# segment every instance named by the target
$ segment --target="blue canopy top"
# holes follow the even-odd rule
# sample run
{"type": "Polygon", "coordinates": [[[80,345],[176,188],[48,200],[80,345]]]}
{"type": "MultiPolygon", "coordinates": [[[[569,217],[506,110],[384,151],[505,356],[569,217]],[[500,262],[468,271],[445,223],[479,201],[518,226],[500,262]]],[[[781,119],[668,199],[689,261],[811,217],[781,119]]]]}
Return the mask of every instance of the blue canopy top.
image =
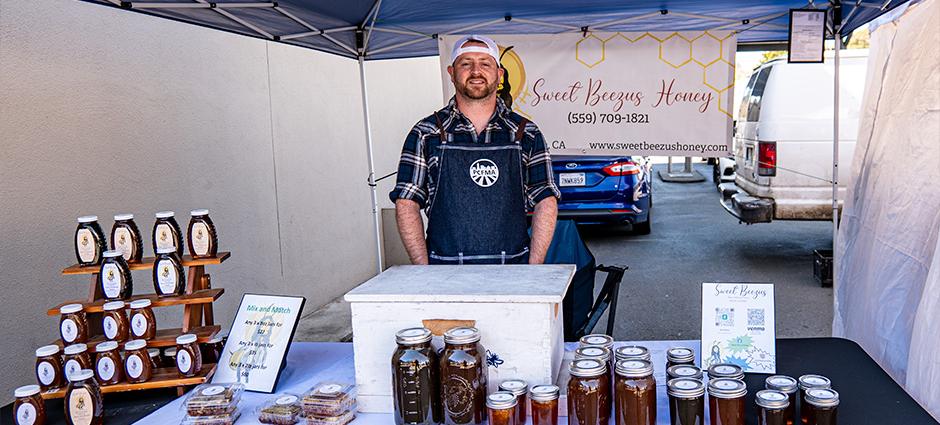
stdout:
{"type": "MultiPolygon", "coordinates": [[[[662,0],[655,1],[572,0],[480,0],[472,2],[433,0],[354,0],[332,1],[304,0],[149,0],[145,1],[85,0],[175,20],[355,58],[361,55],[366,59],[387,59],[437,55],[436,35],[470,33],[492,34],[511,33],[553,33],[577,31],[618,31],[737,30],[739,44],[787,41],[789,10],[793,8],[828,8],[830,3],[813,4],[802,0],[662,0]]],[[[885,0],[879,3],[869,3],[859,0],[842,4],[843,25],[841,33],[846,34],[907,0],[885,0]]]]}

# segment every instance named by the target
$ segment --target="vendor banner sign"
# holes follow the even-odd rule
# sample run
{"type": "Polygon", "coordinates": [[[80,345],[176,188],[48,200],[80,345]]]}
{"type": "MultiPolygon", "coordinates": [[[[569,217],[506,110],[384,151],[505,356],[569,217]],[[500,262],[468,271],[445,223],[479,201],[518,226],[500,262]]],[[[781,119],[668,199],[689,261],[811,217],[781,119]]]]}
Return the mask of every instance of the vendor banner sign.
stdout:
{"type": "MultiPolygon", "coordinates": [[[[553,154],[580,155],[658,155],[715,157],[728,155],[731,142],[733,91],[736,38],[732,31],[682,31],[678,32],[604,33],[593,32],[538,35],[492,35],[500,50],[500,63],[506,74],[499,86],[499,95],[514,111],[536,123],[544,134],[548,146],[553,154]]],[[[455,93],[447,70],[453,45],[460,36],[441,36],[439,41],[445,100],[455,93]]]]}

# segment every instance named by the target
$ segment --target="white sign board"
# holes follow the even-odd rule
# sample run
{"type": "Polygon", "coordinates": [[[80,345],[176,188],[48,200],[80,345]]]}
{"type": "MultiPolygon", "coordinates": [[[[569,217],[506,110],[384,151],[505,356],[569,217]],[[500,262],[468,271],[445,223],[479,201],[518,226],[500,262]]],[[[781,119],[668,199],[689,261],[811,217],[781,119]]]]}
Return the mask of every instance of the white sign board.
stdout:
{"type": "MultiPolygon", "coordinates": [[[[493,35],[501,50],[501,63],[509,77],[500,84],[501,98],[511,99],[511,109],[538,125],[552,154],[585,155],[621,155],[726,156],[731,142],[733,89],[736,43],[735,33],[730,31],[686,31],[680,32],[604,33],[595,32],[536,35],[493,35]]],[[[453,45],[460,36],[441,36],[439,43],[445,99],[449,99],[455,92],[447,70],[453,45]]]]}
{"type": "Polygon", "coordinates": [[[823,63],[825,26],[826,22],[826,11],[813,9],[791,9],[788,46],[788,61],[792,63],[823,63]]]}
{"type": "Polygon", "coordinates": [[[239,382],[244,384],[246,390],[271,393],[274,389],[305,302],[304,297],[249,294],[244,294],[230,330],[228,338],[213,379],[215,383],[239,382]]]}
{"type": "Polygon", "coordinates": [[[776,373],[774,289],[774,285],[765,283],[703,283],[702,304],[702,342],[701,365],[704,370],[716,363],[731,363],[742,367],[745,372],[768,373],[776,373]]]}

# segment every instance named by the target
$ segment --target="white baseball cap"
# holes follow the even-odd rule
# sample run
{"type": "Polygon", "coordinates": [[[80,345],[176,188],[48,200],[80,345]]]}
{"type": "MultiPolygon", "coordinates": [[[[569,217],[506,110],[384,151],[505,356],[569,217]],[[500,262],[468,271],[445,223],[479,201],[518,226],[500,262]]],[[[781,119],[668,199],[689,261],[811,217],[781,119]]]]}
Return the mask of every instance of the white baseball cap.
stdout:
{"type": "Polygon", "coordinates": [[[494,60],[499,64],[499,49],[495,41],[487,37],[478,35],[469,35],[462,37],[454,44],[451,55],[451,63],[453,64],[460,55],[471,52],[484,53],[494,58],[494,60]],[[474,41],[484,43],[486,47],[476,45],[464,46],[467,42],[474,41]]]}

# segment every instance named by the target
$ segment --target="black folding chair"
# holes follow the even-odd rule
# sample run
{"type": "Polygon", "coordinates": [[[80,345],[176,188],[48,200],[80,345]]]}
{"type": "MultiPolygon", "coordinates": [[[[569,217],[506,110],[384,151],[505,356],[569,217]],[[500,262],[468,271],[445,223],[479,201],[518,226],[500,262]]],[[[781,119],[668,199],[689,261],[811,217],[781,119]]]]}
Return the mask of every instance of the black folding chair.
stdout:
{"type": "Polygon", "coordinates": [[[607,274],[604,284],[593,305],[588,316],[587,322],[575,332],[574,338],[579,339],[583,336],[591,333],[603,314],[609,307],[606,334],[612,337],[615,321],[616,323],[616,314],[620,285],[624,274],[628,267],[621,265],[613,265],[611,266],[599,265],[594,269],[608,273],[607,274]]]}

